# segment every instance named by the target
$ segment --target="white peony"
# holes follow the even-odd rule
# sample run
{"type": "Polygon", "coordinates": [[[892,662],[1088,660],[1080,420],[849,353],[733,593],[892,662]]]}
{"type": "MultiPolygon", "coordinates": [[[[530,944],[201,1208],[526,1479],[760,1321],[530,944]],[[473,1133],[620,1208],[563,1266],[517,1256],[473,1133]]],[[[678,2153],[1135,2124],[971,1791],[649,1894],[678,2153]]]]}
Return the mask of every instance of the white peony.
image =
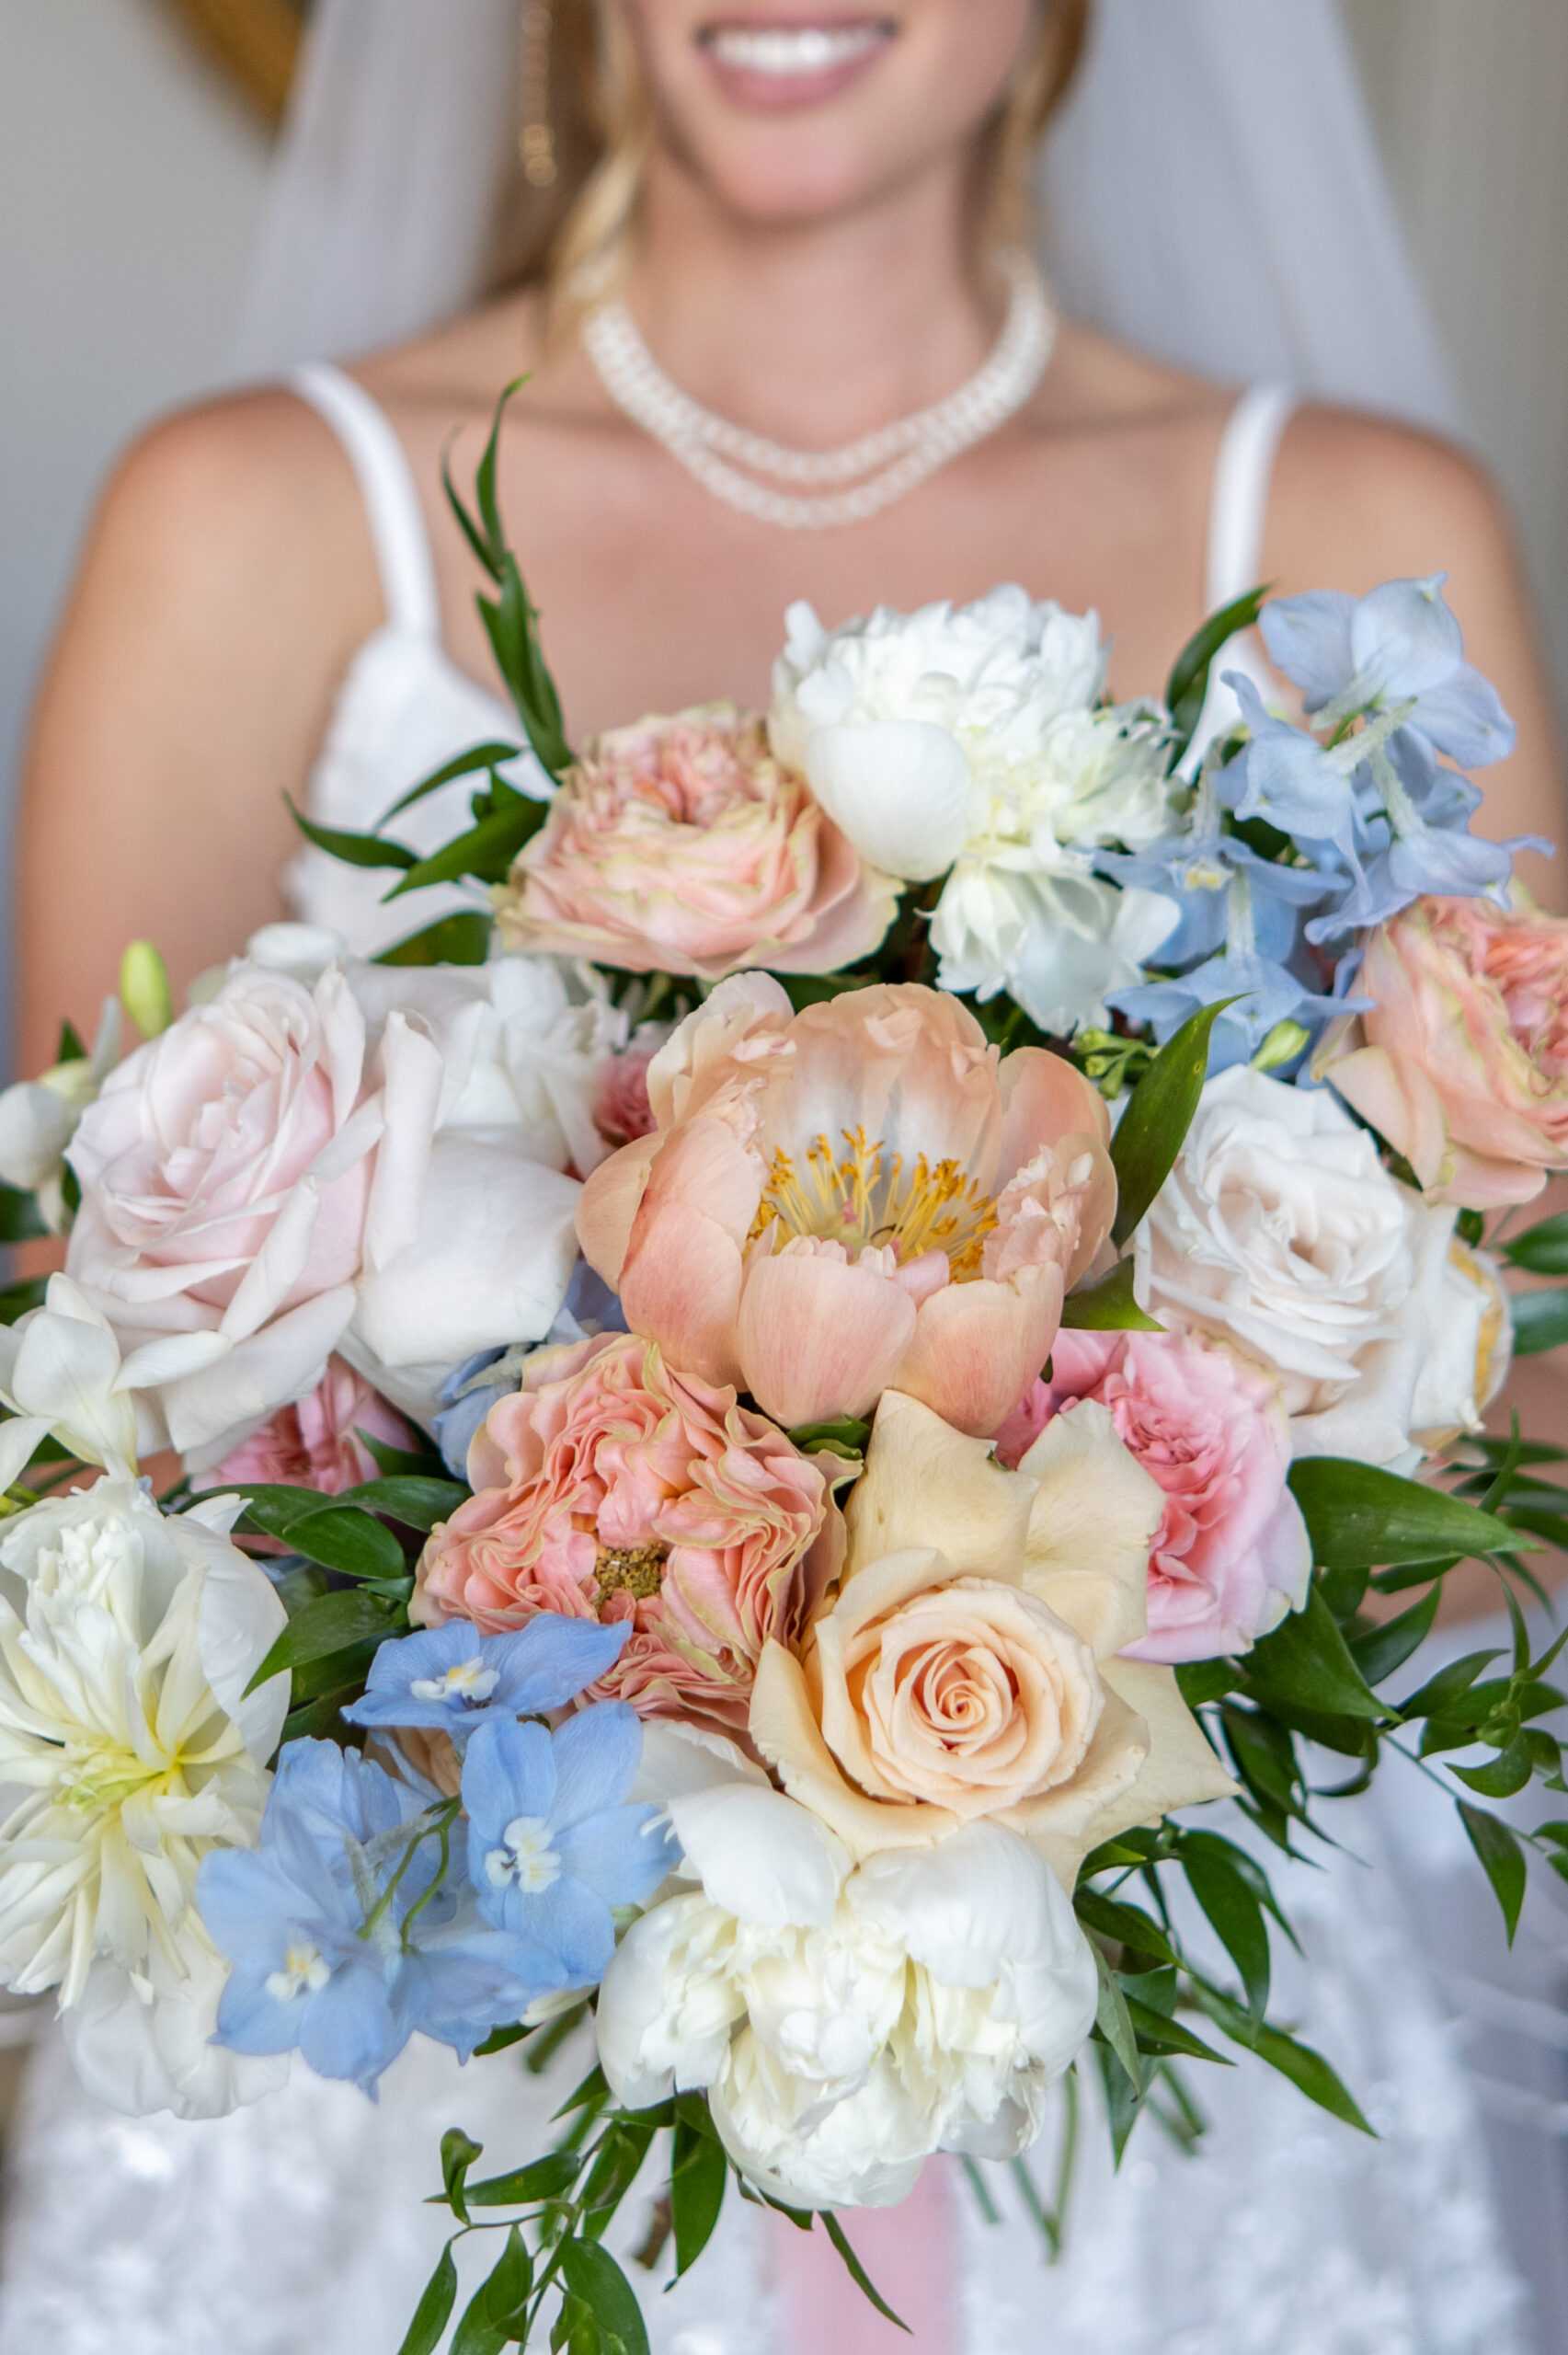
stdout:
{"type": "Polygon", "coordinates": [[[1175,902],[1141,888],[1120,889],[1090,872],[1087,857],[1063,856],[1053,867],[1030,869],[1001,858],[965,856],[952,872],[933,915],[930,938],[940,959],[939,986],[987,1001],[1005,989],[1042,1031],[1070,1038],[1082,1028],[1107,1025],[1110,995],[1145,981],[1145,968],[1180,920],[1175,902]]]}
{"type": "Polygon", "coordinates": [[[693,1748],[675,1728],[647,1728],[643,1789],[662,1789],[694,1889],[667,1896],[629,1930],[603,1981],[597,2015],[600,2058],[617,2097],[640,2108],[681,2088],[705,2087],[726,2148],[754,2185],[791,2205],[891,2205],[909,2194],[922,2160],[940,2148],[999,2156],[1022,2151],[1039,2131],[1047,2092],[1076,2057],[1093,2027],[1098,1993],[1093,1956],[1057,1878],[1021,1837],[995,1824],[976,1823],[927,1849],[877,1855],[855,1868],[837,1837],[722,1741],[693,1748]]]}
{"type": "Polygon", "coordinates": [[[576,1176],[601,1153],[588,1109],[616,1016],[598,1000],[576,1003],[555,965],[516,958],[480,968],[401,969],[331,960],[332,936],[288,925],[259,935],[249,956],[210,982],[186,1015],[120,1066],[79,1126],[68,1156],[83,1190],[67,1265],[128,1352],[124,1382],[140,1394],[152,1436],[199,1465],[217,1460],[275,1411],[314,1387],[333,1350],[348,1358],[407,1413],[427,1418],[451,1365],[479,1350],[543,1337],[558,1307],[575,1261],[576,1176]]]}
{"type": "Polygon", "coordinates": [[[1209,1082],[1177,1163],[1135,1239],[1139,1304],[1164,1323],[1202,1328],[1231,1338],[1279,1375],[1297,1455],[1342,1455],[1408,1474],[1436,1440],[1475,1426],[1506,1370],[1500,1289],[1485,1264],[1455,1244],[1456,1212],[1429,1205],[1385,1170],[1373,1140],[1328,1092],[1299,1089],[1240,1066],[1209,1082]]]}
{"type": "Polygon", "coordinates": [[[805,774],[817,797],[870,864],[907,880],[929,880],[949,868],[985,818],[984,772],[1038,758],[1049,725],[1066,713],[1088,711],[1103,690],[1106,658],[1096,615],[1071,616],[1053,603],[1036,603],[1020,588],[1004,586],[967,607],[937,603],[907,615],[885,608],[829,633],[804,603],[789,608],[785,649],[775,666],[770,733],[776,756],[805,774]]]}
{"type": "Polygon", "coordinates": [[[216,1990],[215,1958],[194,1905],[200,1861],[215,1847],[254,1842],[288,1702],[288,1679],[276,1677],[247,1697],[246,1684],[286,1623],[282,1606],[266,1575],[227,1539],[238,1500],[166,1517],[134,1480],[109,1477],[95,1488],[30,1508],[8,1525],[0,1545],[0,1783],[23,1794],[0,1829],[0,1981],[24,1993],[57,1989],[61,2010],[78,2018],[94,2085],[123,2107],[176,2106],[191,2115],[225,2105],[241,2090],[228,2058],[205,2050],[216,1990]]]}

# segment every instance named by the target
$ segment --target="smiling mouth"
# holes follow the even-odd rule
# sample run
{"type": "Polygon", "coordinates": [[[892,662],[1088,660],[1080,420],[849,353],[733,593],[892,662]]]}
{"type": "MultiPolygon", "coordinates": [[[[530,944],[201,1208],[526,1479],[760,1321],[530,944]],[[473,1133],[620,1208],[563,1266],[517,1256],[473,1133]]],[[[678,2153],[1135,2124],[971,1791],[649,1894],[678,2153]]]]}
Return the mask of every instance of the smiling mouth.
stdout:
{"type": "Polygon", "coordinates": [[[888,18],[867,17],[853,21],[792,25],[719,22],[704,27],[697,35],[698,42],[717,67],[731,74],[796,85],[839,75],[870,58],[896,37],[898,27],[888,18]]]}

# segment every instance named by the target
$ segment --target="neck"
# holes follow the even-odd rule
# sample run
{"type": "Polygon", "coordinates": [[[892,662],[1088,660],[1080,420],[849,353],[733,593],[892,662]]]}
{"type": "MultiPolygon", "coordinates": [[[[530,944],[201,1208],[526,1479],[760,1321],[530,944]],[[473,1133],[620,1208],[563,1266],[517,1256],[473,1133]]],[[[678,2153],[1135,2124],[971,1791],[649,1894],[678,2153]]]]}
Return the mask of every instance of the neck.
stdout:
{"type": "Polygon", "coordinates": [[[627,299],[659,363],[692,396],[752,430],[803,448],[833,448],[944,396],[979,367],[994,338],[1001,312],[996,287],[981,281],[970,257],[962,173],[956,167],[831,222],[763,226],[724,217],[676,164],[659,159],[649,177],[641,237],[627,299]]]}

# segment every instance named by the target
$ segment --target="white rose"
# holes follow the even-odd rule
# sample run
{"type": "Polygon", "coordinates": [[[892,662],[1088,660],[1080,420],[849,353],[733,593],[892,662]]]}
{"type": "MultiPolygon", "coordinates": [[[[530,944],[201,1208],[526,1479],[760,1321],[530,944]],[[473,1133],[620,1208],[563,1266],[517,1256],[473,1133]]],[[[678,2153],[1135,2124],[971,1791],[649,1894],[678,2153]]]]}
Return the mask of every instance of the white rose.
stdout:
{"type": "Polygon", "coordinates": [[[109,1477],[93,1488],[33,1507],[7,1525],[0,1547],[0,1783],[24,1794],[0,1829],[0,1981],[29,1994],[56,1988],[63,2012],[86,2005],[80,2024],[96,2087],[125,2108],[153,2096],[195,2114],[238,2088],[224,2061],[202,2054],[200,2028],[214,1990],[214,1956],[194,1904],[200,1862],[217,1846],[254,1843],[289,1700],[285,1677],[246,1694],[250,1679],[285,1625],[284,1610],[266,1575],[227,1540],[237,1501],[165,1517],[137,1482],[109,1477]]]}
{"type": "Polygon", "coordinates": [[[43,1220],[53,1233],[63,1233],[67,1223],[63,1192],[66,1151],[86,1109],[94,1102],[120,1054],[123,1024],[120,1002],[112,998],[106,1000],[91,1054],[61,1062],[35,1081],[18,1082],[0,1094],[0,1181],[36,1196],[43,1220]]]}
{"type": "Polygon", "coordinates": [[[1422,1434],[1474,1422],[1494,1380],[1482,1346],[1496,1301],[1486,1283],[1460,1280],[1455,1257],[1455,1212],[1431,1206],[1386,1172],[1372,1139],[1328,1092],[1299,1089],[1240,1066],[1209,1082],[1178,1161],[1135,1240],[1139,1303],[1162,1321],[1228,1335],[1279,1375],[1297,1455],[1339,1454],[1407,1473],[1420,1462],[1422,1434]]]}
{"type": "Polygon", "coordinates": [[[776,756],[805,774],[816,796],[871,865],[907,880],[931,879],[951,866],[985,816],[981,765],[1007,765],[1038,753],[1051,723],[1065,713],[1088,710],[1102,691],[1106,660],[1096,616],[1075,617],[1008,586],[967,607],[935,603],[906,616],[885,608],[830,634],[807,604],[789,609],[786,648],[775,667],[770,733],[776,756]]]}
{"type": "Polygon", "coordinates": [[[315,962],[324,936],[287,926],[259,937],[263,954],[286,946],[292,955],[237,962],[183,1017],[120,1065],[83,1119],[68,1155],[83,1190],[67,1266],[127,1350],[124,1383],[143,1396],[156,1439],[200,1463],[216,1461],[276,1410],[314,1388],[334,1350],[348,1357],[406,1411],[425,1418],[451,1365],[482,1349],[542,1337],[557,1309],[574,1264],[577,1181],[565,1171],[594,1150],[585,1106],[598,1060],[582,1035],[600,1015],[570,1004],[556,971],[520,959],[477,969],[399,969],[315,962]]]}
{"type": "Polygon", "coordinates": [[[658,1903],[626,1935],[600,1990],[600,2058],[618,2098],[643,2107],[679,2088],[705,2087],[725,2145],[753,2184],[792,2205],[890,2205],[906,2196],[924,2158],[939,2148],[1013,2154],[1036,2137],[1047,2092],[1077,2055],[1093,2023],[1097,1992],[1093,1959],[1057,1879],[1023,1839],[996,1824],[976,1823],[925,1850],[879,1855],[853,1869],[845,1848],[807,1809],[773,1790],[748,1761],[711,1741],[696,1755],[675,1729],[649,1727],[643,1787],[664,1781],[687,1878],[698,1886],[658,1903]]]}

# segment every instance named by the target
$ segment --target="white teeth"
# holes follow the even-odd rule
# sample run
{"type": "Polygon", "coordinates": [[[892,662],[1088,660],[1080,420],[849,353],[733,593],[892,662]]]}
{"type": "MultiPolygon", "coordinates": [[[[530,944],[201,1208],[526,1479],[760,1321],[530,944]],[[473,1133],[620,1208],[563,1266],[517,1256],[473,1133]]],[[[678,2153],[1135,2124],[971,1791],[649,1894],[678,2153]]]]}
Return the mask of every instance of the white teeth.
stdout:
{"type": "Polygon", "coordinates": [[[838,28],[761,29],[721,28],[708,35],[706,44],[719,63],[741,70],[785,78],[826,73],[867,52],[886,40],[885,29],[873,23],[838,28]]]}

